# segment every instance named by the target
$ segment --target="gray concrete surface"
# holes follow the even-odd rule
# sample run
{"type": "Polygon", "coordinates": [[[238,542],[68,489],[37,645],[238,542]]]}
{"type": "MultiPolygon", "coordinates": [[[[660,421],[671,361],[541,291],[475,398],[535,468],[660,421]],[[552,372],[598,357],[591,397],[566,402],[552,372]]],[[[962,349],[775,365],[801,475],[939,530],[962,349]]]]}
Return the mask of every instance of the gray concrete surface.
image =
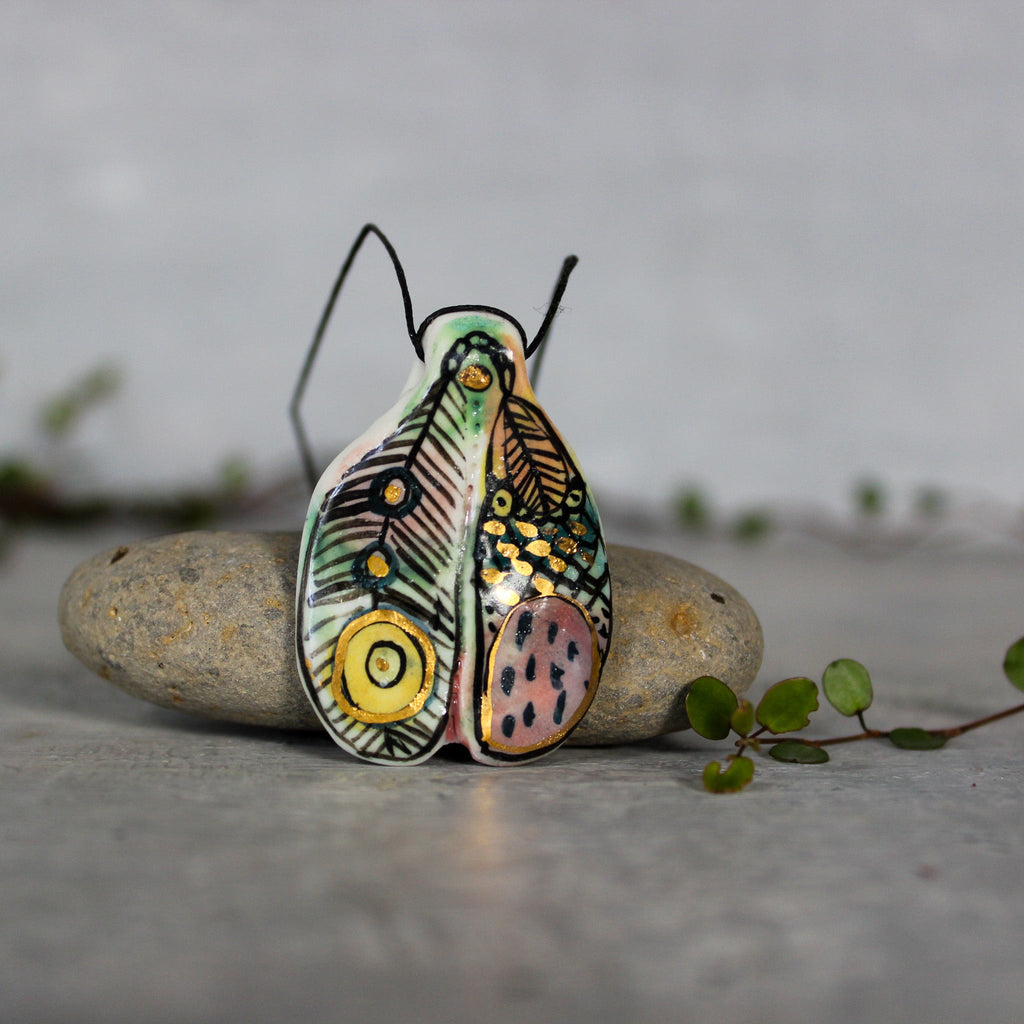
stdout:
{"type": "MultiPolygon", "coordinates": [[[[367,767],[345,759],[326,738],[203,723],[134,701],[79,666],[60,646],[54,618],[59,586],[74,563],[126,535],[103,533],[69,540],[35,534],[17,541],[0,568],[2,788],[0,792],[0,1019],[15,1021],[638,1021],[1010,1022],[1022,1019],[1024,719],[1012,719],[962,738],[938,753],[916,754],[868,743],[840,749],[827,767],[804,768],[759,761],[756,784],[738,797],[710,797],[698,785],[709,745],[689,735],[618,749],[565,749],[536,765],[496,771],[449,758],[407,770],[367,767]]],[[[832,548],[780,541],[753,548],[657,541],[723,576],[743,591],[762,616],[768,650],[762,683],[793,674],[817,674],[833,656],[857,656],[873,669],[878,724],[945,724],[1011,704],[1016,696],[999,672],[1003,649],[1024,630],[1024,552],[928,550],[884,561],[858,560],[832,548]]],[[[845,723],[822,711],[819,732],[839,732],[845,723]]]]}

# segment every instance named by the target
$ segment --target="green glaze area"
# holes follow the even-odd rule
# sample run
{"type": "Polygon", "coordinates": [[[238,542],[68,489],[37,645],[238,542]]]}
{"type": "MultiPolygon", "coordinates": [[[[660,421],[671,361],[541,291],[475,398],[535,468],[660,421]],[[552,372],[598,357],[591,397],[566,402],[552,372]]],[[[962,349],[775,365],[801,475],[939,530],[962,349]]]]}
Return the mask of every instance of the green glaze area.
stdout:
{"type": "Polygon", "coordinates": [[[435,380],[440,376],[442,364],[454,345],[464,338],[476,332],[486,335],[503,347],[514,367],[516,384],[514,390],[520,394],[532,393],[529,383],[524,352],[524,340],[520,330],[515,323],[497,314],[480,311],[471,311],[442,315],[428,325],[423,335],[424,353],[424,380],[428,382],[435,380]]]}
{"type": "MultiPolygon", "coordinates": [[[[484,311],[469,311],[450,314],[440,317],[429,325],[425,337],[437,336],[440,349],[445,351],[459,338],[476,331],[488,334],[497,339],[502,335],[517,339],[516,346],[521,352],[525,342],[519,330],[513,322],[497,314],[484,311]]],[[[427,353],[425,358],[429,363],[430,357],[427,353]]]]}

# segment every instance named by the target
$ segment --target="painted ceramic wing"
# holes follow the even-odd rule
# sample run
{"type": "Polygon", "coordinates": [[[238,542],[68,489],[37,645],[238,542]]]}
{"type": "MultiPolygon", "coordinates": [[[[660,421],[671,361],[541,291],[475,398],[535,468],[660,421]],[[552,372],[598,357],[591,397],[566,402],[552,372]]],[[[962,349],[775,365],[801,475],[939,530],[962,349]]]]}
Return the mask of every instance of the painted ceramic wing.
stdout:
{"type": "Polygon", "coordinates": [[[610,582],[596,508],[572,454],[537,404],[526,374],[523,331],[515,321],[496,310],[460,307],[435,313],[421,328],[424,368],[390,412],[333,462],[315,489],[305,527],[297,599],[299,669],[312,704],[334,739],[350,753],[375,763],[418,763],[448,742],[464,744],[479,762],[502,764],[534,758],[558,746],[582,717],[594,697],[611,632],[610,582]]]}

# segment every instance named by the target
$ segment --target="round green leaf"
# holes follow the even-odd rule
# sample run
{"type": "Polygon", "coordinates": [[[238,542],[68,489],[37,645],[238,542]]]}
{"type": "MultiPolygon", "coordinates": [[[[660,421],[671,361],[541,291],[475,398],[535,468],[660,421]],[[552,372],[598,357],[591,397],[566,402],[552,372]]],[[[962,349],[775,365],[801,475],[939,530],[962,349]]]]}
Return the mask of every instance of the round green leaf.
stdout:
{"type": "Polygon", "coordinates": [[[772,745],[769,752],[774,759],[787,763],[816,764],[827,763],[830,759],[828,752],[824,748],[813,746],[801,740],[785,740],[772,745]]]}
{"type": "Polygon", "coordinates": [[[716,761],[707,765],[703,773],[703,780],[705,788],[711,793],[729,793],[738,792],[751,782],[755,770],[754,761],[744,756],[738,755],[729,758],[725,769],[716,761]]]}
{"type": "Polygon", "coordinates": [[[731,727],[739,736],[747,736],[752,731],[754,724],[754,708],[750,701],[745,699],[740,699],[736,708],[730,718],[731,727]]]}
{"type": "Polygon", "coordinates": [[[721,740],[728,736],[731,725],[731,716],[738,706],[738,699],[726,684],[714,677],[705,676],[697,679],[691,685],[685,701],[686,713],[692,727],[699,735],[712,740],[721,740]]]}
{"type": "Polygon", "coordinates": [[[947,742],[946,737],[932,733],[918,727],[909,727],[907,728],[898,728],[891,731],[889,738],[894,745],[902,749],[913,750],[927,750],[940,748],[947,742]]]}
{"type": "Polygon", "coordinates": [[[777,682],[767,690],[757,706],[756,715],[757,722],[773,733],[777,734],[799,730],[809,724],[809,715],[818,708],[818,687],[811,679],[798,677],[777,682]]]}
{"type": "Polygon", "coordinates": [[[1018,689],[1024,690],[1024,636],[1009,647],[1006,653],[1003,665],[1004,672],[1010,682],[1018,689]]]}
{"type": "Polygon", "coordinates": [[[872,703],[873,693],[870,677],[864,666],[855,660],[843,658],[834,661],[826,667],[822,679],[822,685],[826,697],[835,709],[845,716],[851,717],[868,709],[872,703]]]}

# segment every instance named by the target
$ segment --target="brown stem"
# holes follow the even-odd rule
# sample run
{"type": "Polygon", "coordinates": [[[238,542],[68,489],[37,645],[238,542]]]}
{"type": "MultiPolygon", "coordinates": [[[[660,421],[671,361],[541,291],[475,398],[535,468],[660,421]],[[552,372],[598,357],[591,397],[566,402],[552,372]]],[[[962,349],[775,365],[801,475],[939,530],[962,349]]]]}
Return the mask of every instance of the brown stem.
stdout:
{"type": "Polygon", "coordinates": [[[944,729],[928,730],[934,734],[951,738],[990,723],[1024,711],[1024,703],[961,725],[944,729]]]}
{"type": "MultiPolygon", "coordinates": [[[[985,725],[1024,711],[1024,703],[961,725],[942,729],[933,729],[923,730],[935,736],[941,736],[949,739],[985,725]]],[[[818,747],[872,739],[885,739],[891,735],[889,730],[866,729],[861,733],[817,740],[800,738],[799,741],[809,746],[818,747]]],[[[792,737],[782,736],[761,740],[762,744],[776,744],[792,737]]]]}
{"type": "MultiPolygon", "coordinates": [[[[861,733],[823,739],[819,740],[800,738],[799,742],[815,747],[819,747],[876,738],[888,738],[890,732],[879,730],[868,729],[861,733]]],[[[775,738],[760,741],[766,744],[778,743],[793,738],[788,736],[781,736],[775,738]]]]}

